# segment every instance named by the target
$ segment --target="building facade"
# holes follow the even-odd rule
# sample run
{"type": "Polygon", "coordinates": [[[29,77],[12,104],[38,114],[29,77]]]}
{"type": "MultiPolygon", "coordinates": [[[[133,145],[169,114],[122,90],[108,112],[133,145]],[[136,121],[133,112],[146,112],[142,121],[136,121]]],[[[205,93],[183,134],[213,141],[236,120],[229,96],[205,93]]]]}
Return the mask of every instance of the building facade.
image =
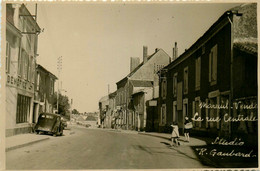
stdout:
{"type": "Polygon", "coordinates": [[[109,105],[109,97],[107,96],[102,97],[99,101],[99,109],[98,122],[98,126],[103,128],[104,127],[106,115],[108,111],[109,105]]]}
{"type": "Polygon", "coordinates": [[[34,18],[30,13],[24,4],[6,4],[6,42],[5,46],[6,52],[6,58],[5,63],[6,75],[6,137],[18,134],[30,132],[32,127],[31,127],[33,112],[34,90],[34,85],[35,81],[34,78],[36,73],[35,68],[37,52],[37,47],[38,35],[40,32],[40,28],[34,18]]]}
{"type": "Polygon", "coordinates": [[[35,81],[34,91],[35,89],[34,96],[33,116],[32,121],[34,123],[36,123],[38,118],[39,114],[44,112],[51,113],[55,113],[54,110],[55,106],[54,108],[54,88],[55,82],[58,78],[57,77],[42,66],[38,64],[36,68],[35,81]]]}
{"type": "MultiPolygon", "coordinates": [[[[133,122],[134,114],[133,109],[129,108],[129,103],[131,103],[132,96],[133,92],[133,90],[132,86],[130,82],[131,80],[142,81],[150,81],[154,82],[154,80],[156,80],[158,70],[169,64],[171,58],[170,57],[166,52],[161,49],[155,49],[155,51],[152,55],[148,56],[147,48],[145,45],[143,48],[143,61],[142,63],[138,65],[137,64],[138,60],[134,59],[134,63],[132,57],[131,60],[130,64],[132,64],[137,65],[136,67],[130,66],[131,69],[129,74],[121,80],[116,83],[117,85],[117,91],[116,102],[118,115],[121,117],[120,127],[124,129],[135,129],[133,126],[133,122]]],[[[146,117],[146,110],[144,114],[146,117]]]]}
{"type": "Polygon", "coordinates": [[[158,131],[163,132],[167,131],[170,124],[173,122],[177,122],[181,132],[183,132],[184,126],[184,117],[187,116],[193,120],[193,132],[198,134],[230,137],[238,135],[244,135],[244,138],[257,140],[257,121],[254,121],[257,117],[257,38],[256,4],[246,4],[226,12],[207,30],[205,34],[201,37],[188,49],[179,57],[160,71],[160,96],[158,100],[160,108],[158,112],[159,124],[158,131]]]}

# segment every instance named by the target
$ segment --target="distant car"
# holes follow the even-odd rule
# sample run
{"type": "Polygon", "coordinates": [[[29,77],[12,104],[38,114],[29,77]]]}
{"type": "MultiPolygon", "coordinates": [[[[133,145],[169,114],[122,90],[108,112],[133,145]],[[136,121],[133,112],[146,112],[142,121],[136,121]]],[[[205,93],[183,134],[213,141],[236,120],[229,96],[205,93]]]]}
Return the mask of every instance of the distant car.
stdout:
{"type": "Polygon", "coordinates": [[[35,132],[38,134],[42,132],[48,134],[52,134],[53,136],[62,135],[63,135],[63,131],[64,127],[61,120],[61,116],[56,114],[48,113],[43,113],[39,115],[38,120],[38,121],[35,126],[35,132]]]}

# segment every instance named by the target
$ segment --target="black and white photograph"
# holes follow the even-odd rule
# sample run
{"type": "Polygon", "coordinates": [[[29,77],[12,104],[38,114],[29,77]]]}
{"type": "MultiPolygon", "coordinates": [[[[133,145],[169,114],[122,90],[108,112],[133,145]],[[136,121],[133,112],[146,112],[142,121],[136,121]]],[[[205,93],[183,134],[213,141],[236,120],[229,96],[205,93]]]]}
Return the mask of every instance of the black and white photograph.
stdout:
{"type": "Polygon", "coordinates": [[[0,80],[1,139],[2,153],[0,168],[4,170],[125,170],[163,169],[174,170],[255,169],[259,169],[258,144],[258,29],[257,15],[258,1],[251,1],[201,1],[123,0],[39,1],[2,1],[0,80]]]}

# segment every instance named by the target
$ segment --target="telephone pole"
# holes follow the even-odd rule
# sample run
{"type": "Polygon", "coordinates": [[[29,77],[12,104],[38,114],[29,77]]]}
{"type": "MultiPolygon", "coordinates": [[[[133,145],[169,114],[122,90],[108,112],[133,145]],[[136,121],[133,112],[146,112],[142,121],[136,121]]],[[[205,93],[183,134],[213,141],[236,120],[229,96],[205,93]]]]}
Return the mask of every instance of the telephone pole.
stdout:
{"type": "Polygon", "coordinates": [[[59,86],[60,78],[60,73],[62,69],[62,56],[58,57],[57,65],[58,75],[58,81],[57,96],[57,115],[59,112],[59,107],[58,109],[59,105],[59,97],[60,89],[59,91],[60,85],[59,86]]]}

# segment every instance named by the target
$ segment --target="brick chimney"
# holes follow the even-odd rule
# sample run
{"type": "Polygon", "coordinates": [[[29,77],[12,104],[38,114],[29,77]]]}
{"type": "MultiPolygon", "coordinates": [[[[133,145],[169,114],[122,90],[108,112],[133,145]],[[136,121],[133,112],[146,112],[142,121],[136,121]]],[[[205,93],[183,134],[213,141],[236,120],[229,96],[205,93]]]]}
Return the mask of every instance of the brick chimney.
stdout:
{"type": "Polygon", "coordinates": [[[143,63],[146,63],[148,59],[147,60],[148,56],[148,47],[147,46],[143,46],[143,63]]]}
{"type": "Polygon", "coordinates": [[[132,72],[140,63],[140,58],[138,57],[130,57],[130,72],[132,72]]]}
{"type": "Polygon", "coordinates": [[[175,48],[173,48],[173,53],[172,58],[173,60],[172,61],[176,60],[175,59],[175,48]]]}
{"type": "Polygon", "coordinates": [[[175,42],[175,60],[178,56],[178,51],[177,42],[175,42]]]}

